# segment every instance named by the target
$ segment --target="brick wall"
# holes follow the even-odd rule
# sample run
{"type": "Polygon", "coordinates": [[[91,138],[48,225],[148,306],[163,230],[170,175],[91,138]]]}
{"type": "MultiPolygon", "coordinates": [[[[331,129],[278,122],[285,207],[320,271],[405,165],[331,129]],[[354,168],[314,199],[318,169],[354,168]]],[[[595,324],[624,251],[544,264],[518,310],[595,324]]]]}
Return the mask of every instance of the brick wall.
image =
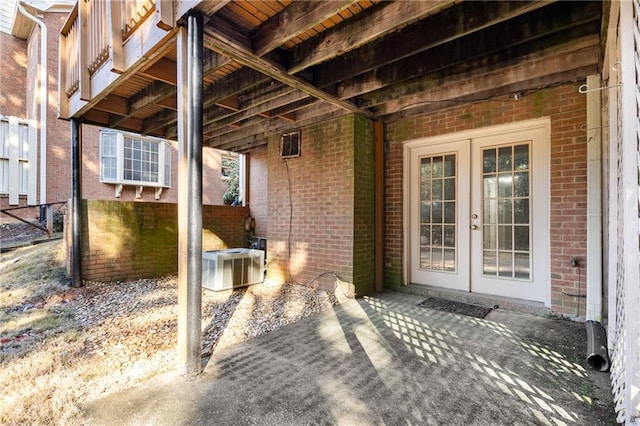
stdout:
{"type": "Polygon", "coordinates": [[[248,200],[251,213],[256,223],[254,234],[265,238],[267,234],[268,208],[268,150],[265,148],[251,152],[248,156],[249,180],[249,195],[248,200]]]}
{"type": "Polygon", "coordinates": [[[586,123],[586,98],[578,92],[579,83],[542,90],[529,94],[517,101],[506,98],[500,102],[484,102],[447,109],[427,115],[400,120],[386,125],[386,139],[389,148],[385,162],[385,284],[398,286],[402,281],[403,249],[403,161],[402,142],[413,139],[508,123],[545,116],[549,116],[551,120],[550,227],[551,261],[550,269],[551,291],[551,307],[554,312],[572,316],[585,314],[584,299],[565,295],[585,293],[586,240],[586,132],[580,129],[586,123]],[[573,255],[580,260],[580,268],[572,268],[568,262],[573,255]]]}
{"type": "Polygon", "coordinates": [[[26,89],[27,47],[26,42],[0,31],[0,60],[2,64],[2,72],[0,72],[0,115],[13,116],[26,118],[26,104],[24,96],[26,89]]]}
{"type": "MultiPolygon", "coordinates": [[[[161,276],[177,273],[177,235],[178,231],[177,218],[177,205],[165,203],[126,202],[94,200],[83,200],[81,204],[85,221],[82,225],[82,269],[83,279],[94,281],[120,281],[161,276]]],[[[203,211],[203,250],[213,250],[237,247],[245,247],[246,235],[244,231],[244,220],[249,210],[244,207],[216,206],[204,206],[203,211]]],[[[66,231],[66,248],[70,237],[70,224],[65,224],[66,231]]]]}
{"type": "Polygon", "coordinates": [[[48,52],[47,56],[49,75],[49,105],[47,117],[47,145],[46,202],[53,202],[64,201],[70,198],[71,194],[70,132],[70,125],[68,121],[58,119],[57,103],[58,77],[58,35],[67,17],[67,13],[46,13],[44,18],[48,29],[48,52]]]}
{"type": "MultiPolygon", "coordinates": [[[[364,167],[373,162],[373,150],[367,147],[367,139],[373,144],[371,125],[349,115],[325,123],[301,129],[301,157],[285,160],[279,157],[279,139],[277,135],[270,138],[268,145],[268,278],[307,284],[320,274],[335,273],[342,280],[355,283],[357,294],[365,294],[373,285],[373,266],[363,263],[363,255],[368,249],[354,250],[355,240],[373,245],[373,209],[366,211],[358,208],[366,205],[373,196],[373,187],[360,182],[356,185],[358,164],[364,167]],[[356,189],[372,192],[356,197],[356,189]],[[363,148],[356,161],[355,148],[363,148]],[[357,223],[359,236],[355,236],[357,223]],[[356,211],[361,216],[356,220],[356,211]]],[[[332,275],[325,275],[312,283],[317,286],[333,289],[336,281],[332,275]]]]}

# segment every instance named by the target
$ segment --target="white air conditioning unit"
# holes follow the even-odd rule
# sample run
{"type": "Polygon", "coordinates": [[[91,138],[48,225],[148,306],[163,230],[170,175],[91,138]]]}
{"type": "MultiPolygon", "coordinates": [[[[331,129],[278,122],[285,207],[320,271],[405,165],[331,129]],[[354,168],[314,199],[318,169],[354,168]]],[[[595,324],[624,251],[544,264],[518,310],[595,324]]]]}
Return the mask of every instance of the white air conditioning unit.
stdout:
{"type": "Polygon", "coordinates": [[[203,252],[202,277],[202,286],[210,290],[219,291],[231,289],[263,282],[265,269],[264,262],[264,251],[260,250],[241,248],[236,249],[232,249],[203,252]]]}

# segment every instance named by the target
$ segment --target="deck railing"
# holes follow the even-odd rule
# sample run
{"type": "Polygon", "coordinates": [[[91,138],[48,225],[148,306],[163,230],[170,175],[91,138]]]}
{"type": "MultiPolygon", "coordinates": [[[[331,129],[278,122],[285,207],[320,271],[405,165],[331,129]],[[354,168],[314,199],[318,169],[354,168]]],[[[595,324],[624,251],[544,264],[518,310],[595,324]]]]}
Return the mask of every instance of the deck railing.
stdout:
{"type": "Polygon", "coordinates": [[[160,42],[166,32],[175,27],[174,2],[169,0],[79,0],[70,14],[62,28],[59,37],[59,93],[67,98],[60,98],[60,113],[62,117],[68,117],[68,107],[75,111],[83,105],[76,100],[89,101],[101,93],[92,93],[92,89],[99,92],[121,74],[127,71],[137,61],[144,57],[144,52],[154,50],[154,44],[160,42]],[[72,99],[74,103],[71,107],[66,100],[72,99]],[[97,79],[98,84],[92,83],[92,79],[97,79]]]}
{"type": "Polygon", "coordinates": [[[64,27],[62,28],[59,40],[60,56],[60,66],[61,88],[66,94],[68,98],[79,89],[79,57],[78,53],[79,39],[78,11],[76,6],[70,14],[64,27]]]}
{"type": "Polygon", "coordinates": [[[107,60],[109,52],[107,13],[107,0],[80,0],[86,3],[89,29],[88,34],[89,38],[88,43],[88,57],[90,60],[88,65],[90,74],[92,74],[107,60]]]}
{"type": "Polygon", "coordinates": [[[137,27],[143,21],[155,10],[155,0],[125,0],[122,14],[123,22],[122,31],[123,29],[123,38],[126,39],[137,27]]]}

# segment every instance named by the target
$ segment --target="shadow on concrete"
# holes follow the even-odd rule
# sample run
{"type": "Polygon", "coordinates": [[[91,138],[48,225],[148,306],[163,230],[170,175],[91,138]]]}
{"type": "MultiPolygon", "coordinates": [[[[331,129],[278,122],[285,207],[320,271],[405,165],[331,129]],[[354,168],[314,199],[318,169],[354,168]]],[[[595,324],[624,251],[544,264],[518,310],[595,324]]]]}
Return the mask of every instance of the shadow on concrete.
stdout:
{"type": "Polygon", "coordinates": [[[612,424],[614,417],[607,374],[589,371],[584,360],[584,332],[581,324],[497,310],[482,320],[416,306],[424,297],[397,293],[389,293],[346,302],[322,313],[281,328],[239,345],[214,353],[203,375],[190,383],[173,374],[158,377],[139,387],[93,402],[84,412],[86,422],[96,424],[279,424],[373,424],[584,425],[612,424]]]}

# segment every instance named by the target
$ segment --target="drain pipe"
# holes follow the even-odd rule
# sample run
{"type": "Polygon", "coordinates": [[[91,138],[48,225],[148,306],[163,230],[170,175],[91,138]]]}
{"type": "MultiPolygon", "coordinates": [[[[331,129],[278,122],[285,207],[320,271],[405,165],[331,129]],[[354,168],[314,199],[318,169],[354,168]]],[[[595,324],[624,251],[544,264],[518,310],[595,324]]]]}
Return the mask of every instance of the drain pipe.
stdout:
{"type": "Polygon", "coordinates": [[[41,30],[41,55],[40,78],[41,87],[40,90],[40,166],[40,190],[39,203],[43,204],[47,202],[46,179],[47,163],[46,159],[47,155],[47,118],[48,96],[48,83],[47,54],[47,28],[44,22],[31,14],[26,10],[22,1],[17,4],[19,12],[38,25],[41,30]]]}
{"type": "MultiPolygon", "coordinates": [[[[610,362],[608,355],[606,334],[602,324],[602,208],[601,193],[602,189],[601,170],[601,102],[599,91],[587,92],[587,228],[586,315],[585,322],[587,334],[587,361],[592,368],[603,372],[609,370],[610,362]]],[[[600,87],[600,77],[596,75],[587,76],[587,84],[589,88],[600,87]]]]}

